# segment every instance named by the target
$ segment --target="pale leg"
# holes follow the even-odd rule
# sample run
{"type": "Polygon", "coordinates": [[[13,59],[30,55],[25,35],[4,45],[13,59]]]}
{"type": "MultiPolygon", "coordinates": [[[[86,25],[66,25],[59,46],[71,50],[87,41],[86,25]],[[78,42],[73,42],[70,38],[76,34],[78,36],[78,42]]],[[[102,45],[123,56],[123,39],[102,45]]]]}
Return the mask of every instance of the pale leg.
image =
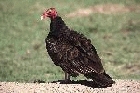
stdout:
{"type": "Polygon", "coordinates": [[[70,76],[66,71],[65,74],[65,79],[66,83],[68,81],[70,81],[70,76]]]}

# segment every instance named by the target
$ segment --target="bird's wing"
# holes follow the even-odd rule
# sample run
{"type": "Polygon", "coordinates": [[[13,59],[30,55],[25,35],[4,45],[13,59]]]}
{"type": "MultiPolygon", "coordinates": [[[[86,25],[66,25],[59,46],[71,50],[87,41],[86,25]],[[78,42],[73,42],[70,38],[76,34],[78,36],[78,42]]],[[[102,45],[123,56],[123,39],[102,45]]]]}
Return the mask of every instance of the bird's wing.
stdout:
{"type": "Polygon", "coordinates": [[[73,49],[75,48],[71,45],[67,43],[63,40],[62,39],[62,38],[57,39],[55,38],[47,38],[45,39],[46,45],[46,47],[47,51],[55,65],[58,66],[60,66],[64,72],[66,72],[73,76],[76,76],[80,73],[75,69],[74,64],[71,64],[71,61],[77,57],[76,52],[77,54],[77,51],[73,49]],[[74,56],[73,54],[74,52],[74,56]]]}
{"type": "MultiPolygon", "coordinates": [[[[61,34],[63,35],[62,37],[67,40],[69,41],[70,45],[75,46],[69,51],[68,52],[70,55],[67,57],[70,59],[72,59],[73,56],[73,59],[74,59],[72,63],[76,65],[76,64],[79,65],[76,63],[81,62],[81,63],[83,62],[85,67],[88,67],[87,69],[85,68],[85,70],[89,71],[88,70],[90,67],[90,70],[93,70],[98,73],[103,73],[104,71],[104,69],[101,63],[101,59],[100,59],[94,46],[92,45],[90,40],[85,37],[83,37],[85,36],[74,31],[71,31],[68,33],[69,32],[61,34]],[[71,54],[72,56],[70,56],[71,54]],[[79,58],[81,59],[78,59],[79,58]],[[76,61],[77,60],[79,61],[76,61]]],[[[84,69],[84,68],[81,67],[80,69],[84,69]]]]}

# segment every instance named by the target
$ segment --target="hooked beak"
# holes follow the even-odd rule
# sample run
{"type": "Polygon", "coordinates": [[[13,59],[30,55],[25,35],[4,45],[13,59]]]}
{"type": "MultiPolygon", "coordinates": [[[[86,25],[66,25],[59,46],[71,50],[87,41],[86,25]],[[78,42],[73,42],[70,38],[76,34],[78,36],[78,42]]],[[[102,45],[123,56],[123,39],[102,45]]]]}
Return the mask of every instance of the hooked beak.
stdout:
{"type": "Polygon", "coordinates": [[[47,13],[43,13],[41,16],[41,20],[45,19],[48,15],[47,13]]]}

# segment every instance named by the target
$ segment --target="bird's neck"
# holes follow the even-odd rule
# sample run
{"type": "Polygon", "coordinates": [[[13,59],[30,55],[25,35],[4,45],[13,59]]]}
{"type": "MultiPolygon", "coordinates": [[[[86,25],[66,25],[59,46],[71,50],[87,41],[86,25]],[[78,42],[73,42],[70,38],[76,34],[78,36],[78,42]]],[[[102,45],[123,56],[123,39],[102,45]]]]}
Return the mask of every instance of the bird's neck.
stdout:
{"type": "Polygon", "coordinates": [[[56,17],[51,19],[50,28],[50,32],[59,32],[65,25],[65,24],[61,17],[57,16],[56,17]]]}

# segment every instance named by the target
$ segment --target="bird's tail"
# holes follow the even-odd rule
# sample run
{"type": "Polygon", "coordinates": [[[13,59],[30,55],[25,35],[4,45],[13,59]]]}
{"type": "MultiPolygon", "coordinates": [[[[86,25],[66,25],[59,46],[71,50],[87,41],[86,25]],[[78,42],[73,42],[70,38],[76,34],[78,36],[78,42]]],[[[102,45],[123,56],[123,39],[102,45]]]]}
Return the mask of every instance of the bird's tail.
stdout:
{"type": "Polygon", "coordinates": [[[101,74],[100,74],[93,72],[92,73],[88,73],[84,75],[86,78],[89,78],[93,80],[98,86],[99,87],[111,87],[113,83],[115,83],[115,81],[113,81],[111,77],[107,74],[105,72],[101,74]]]}

